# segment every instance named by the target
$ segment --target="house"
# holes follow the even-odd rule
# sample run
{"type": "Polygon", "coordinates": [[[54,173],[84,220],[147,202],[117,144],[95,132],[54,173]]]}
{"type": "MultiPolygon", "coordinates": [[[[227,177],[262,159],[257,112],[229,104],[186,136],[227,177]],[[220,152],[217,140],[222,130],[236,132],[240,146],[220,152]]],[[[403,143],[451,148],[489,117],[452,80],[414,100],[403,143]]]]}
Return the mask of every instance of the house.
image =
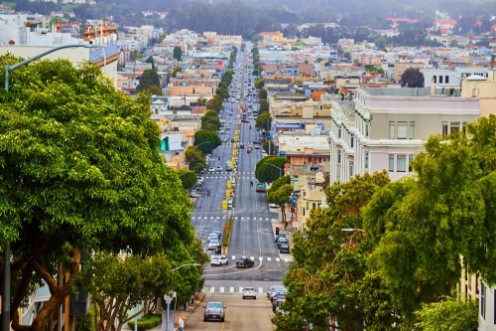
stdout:
{"type": "Polygon", "coordinates": [[[330,183],[339,181],[346,182],[355,175],[387,170],[392,180],[396,180],[413,173],[410,164],[416,154],[423,150],[423,146],[430,135],[437,134],[444,136],[464,129],[467,123],[477,120],[480,114],[479,105],[479,98],[448,97],[441,94],[431,95],[430,88],[407,88],[402,89],[357,89],[353,101],[337,101],[333,103],[333,110],[331,114],[330,144],[331,152],[330,183]]]}

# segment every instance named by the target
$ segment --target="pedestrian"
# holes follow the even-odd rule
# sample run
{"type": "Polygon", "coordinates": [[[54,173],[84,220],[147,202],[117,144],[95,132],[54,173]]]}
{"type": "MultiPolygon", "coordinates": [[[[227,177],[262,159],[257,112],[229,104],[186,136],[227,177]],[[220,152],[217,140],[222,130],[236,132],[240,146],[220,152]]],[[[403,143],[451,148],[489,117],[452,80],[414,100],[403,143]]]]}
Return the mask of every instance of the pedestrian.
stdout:
{"type": "Polygon", "coordinates": [[[178,330],[180,331],[184,331],[184,322],[182,314],[179,318],[178,323],[178,330]]]}

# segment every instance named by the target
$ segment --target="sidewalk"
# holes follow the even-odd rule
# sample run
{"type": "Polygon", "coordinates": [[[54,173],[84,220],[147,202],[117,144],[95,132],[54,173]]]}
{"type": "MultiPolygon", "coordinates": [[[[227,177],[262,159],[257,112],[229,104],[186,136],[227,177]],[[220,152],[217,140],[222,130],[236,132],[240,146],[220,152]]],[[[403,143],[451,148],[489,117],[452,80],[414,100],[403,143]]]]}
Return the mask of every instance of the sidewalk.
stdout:
{"type": "MultiPolygon", "coordinates": [[[[178,330],[177,325],[179,317],[182,316],[185,322],[189,319],[190,315],[195,312],[198,307],[201,306],[206,295],[206,293],[202,290],[203,291],[199,292],[195,299],[193,303],[190,302],[186,311],[182,309],[179,309],[174,312],[174,330],[178,330]]],[[[161,331],[162,329],[162,324],[159,325],[149,330],[157,331],[161,331]]]]}
{"type": "MultiPolygon", "coordinates": [[[[274,237],[276,232],[276,228],[278,227],[280,232],[282,233],[286,233],[287,234],[288,244],[290,247],[290,251],[292,248],[292,238],[293,228],[291,222],[287,222],[287,226],[284,230],[284,225],[281,221],[282,217],[281,208],[270,208],[271,213],[272,212],[276,212],[279,214],[278,215],[277,219],[273,219],[271,220],[273,231],[274,237]]],[[[286,220],[290,220],[291,218],[291,213],[288,213],[287,208],[286,209],[286,220]]]]}

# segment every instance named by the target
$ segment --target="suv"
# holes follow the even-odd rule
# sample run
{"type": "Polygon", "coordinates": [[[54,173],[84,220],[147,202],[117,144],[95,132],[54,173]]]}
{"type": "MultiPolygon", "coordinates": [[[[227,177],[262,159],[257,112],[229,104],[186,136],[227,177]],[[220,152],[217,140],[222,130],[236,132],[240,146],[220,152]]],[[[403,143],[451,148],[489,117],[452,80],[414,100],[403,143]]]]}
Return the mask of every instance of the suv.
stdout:
{"type": "Polygon", "coordinates": [[[204,311],[204,321],[207,321],[213,319],[219,320],[224,323],[225,315],[225,310],[227,307],[222,303],[224,302],[218,302],[210,301],[210,302],[203,306],[205,310],[204,311]]]}
{"type": "Polygon", "coordinates": [[[256,300],[256,292],[257,292],[255,288],[253,287],[245,287],[243,290],[242,294],[242,298],[244,299],[248,297],[249,299],[250,297],[256,300]]]}
{"type": "Polygon", "coordinates": [[[239,268],[244,268],[253,267],[255,262],[250,259],[245,257],[240,257],[236,262],[236,267],[239,268]]]}

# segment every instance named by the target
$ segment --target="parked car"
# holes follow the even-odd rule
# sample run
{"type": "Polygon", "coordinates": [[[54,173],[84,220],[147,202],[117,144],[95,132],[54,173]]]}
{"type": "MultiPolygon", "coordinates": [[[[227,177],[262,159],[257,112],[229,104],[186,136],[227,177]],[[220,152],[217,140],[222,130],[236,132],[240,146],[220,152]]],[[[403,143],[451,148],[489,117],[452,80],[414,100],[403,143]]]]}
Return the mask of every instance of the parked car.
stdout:
{"type": "Polygon", "coordinates": [[[242,297],[243,299],[247,298],[251,298],[256,299],[256,294],[257,292],[255,288],[253,287],[245,287],[243,288],[242,297]]]}
{"type": "Polygon", "coordinates": [[[228,258],[224,255],[212,255],[211,258],[211,265],[214,266],[228,265],[229,261],[228,258]]]}
{"type": "Polygon", "coordinates": [[[285,243],[288,244],[288,240],[286,236],[282,236],[278,238],[277,243],[277,247],[280,249],[281,244],[285,243]]]}
{"type": "Polygon", "coordinates": [[[204,307],[204,321],[215,320],[219,320],[224,323],[225,317],[225,311],[226,307],[223,302],[211,301],[202,307],[204,307]]]}
{"type": "Polygon", "coordinates": [[[214,233],[217,234],[219,240],[220,240],[222,233],[220,229],[220,228],[215,227],[214,229],[213,227],[210,233],[214,233]]]}
{"type": "Polygon", "coordinates": [[[216,169],[216,171],[222,171],[222,167],[221,166],[217,166],[216,169]]]}
{"type": "Polygon", "coordinates": [[[288,243],[286,242],[287,243],[282,242],[281,244],[280,242],[279,249],[280,253],[284,253],[288,254],[290,253],[290,249],[288,243]]]}
{"type": "Polygon", "coordinates": [[[220,239],[216,233],[210,233],[208,236],[208,242],[210,242],[212,240],[216,240],[218,241],[220,239]]]}
{"type": "Polygon", "coordinates": [[[210,172],[215,172],[215,168],[213,167],[211,167],[207,170],[210,172]]]}
{"type": "Polygon", "coordinates": [[[208,244],[208,250],[213,250],[217,249],[221,245],[219,240],[217,239],[212,239],[208,244]]]}
{"type": "Polygon", "coordinates": [[[275,241],[276,243],[280,240],[278,239],[282,237],[286,238],[286,234],[281,232],[275,236],[275,241]]]}
{"type": "Polygon", "coordinates": [[[266,192],[266,185],[263,183],[258,183],[256,187],[256,192],[266,192]]]}
{"type": "Polygon", "coordinates": [[[240,257],[236,262],[236,267],[239,268],[246,268],[253,267],[255,262],[250,259],[245,257],[240,257]]]}

